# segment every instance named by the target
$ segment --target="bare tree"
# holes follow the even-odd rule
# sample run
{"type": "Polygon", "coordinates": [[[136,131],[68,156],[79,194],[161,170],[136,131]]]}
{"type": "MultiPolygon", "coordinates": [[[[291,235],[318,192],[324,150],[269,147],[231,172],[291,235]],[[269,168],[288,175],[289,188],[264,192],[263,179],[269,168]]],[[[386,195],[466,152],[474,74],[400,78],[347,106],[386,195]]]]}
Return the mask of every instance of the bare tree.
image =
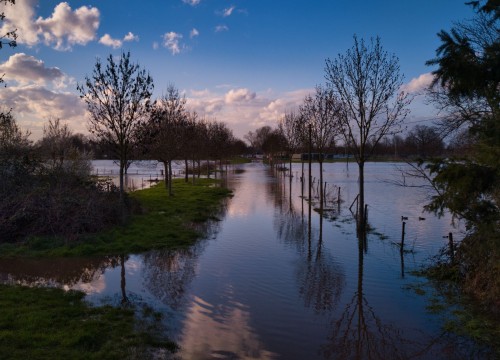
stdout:
{"type": "Polygon", "coordinates": [[[228,128],[226,124],[222,122],[213,121],[208,124],[209,142],[209,153],[215,161],[219,160],[222,172],[222,162],[230,155],[229,151],[231,147],[231,144],[234,138],[232,131],[228,128]]]}
{"type": "Polygon", "coordinates": [[[259,152],[262,151],[262,146],[264,142],[269,135],[273,130],[270,126],[264,126],[259,128],[254,131],[249,131],[243,138],[249,142],[251,147],[253,147],[255,152],[259,152]]]}
{"type": "Polygon", "coordinates": [[[108,56],[107,63],[104,68],[101,60],[97,59],[92,76],[85,76],[85,83],[79,84],[77,88],[86,104],[90,115],[89,122],[89,131],[99,139],[111,145],[119,161],[120,189],[120,194],[123,198],[124,188],[124,176],[127,165],[130,159],[130,152],[133,145],[134,134],[142,118],[146,116],[153,87],[153,81],[148,72],[137,64],[133,64],[130,59],[130,53],[122,53],[117,63],[112,55],[108,56]]]}
{"type": "Polygon", "coordinates": [[[406,146],[410,153],[418,156],[425,159],[430,156],[434,156],[441,155],[444,149],[444,145],[443,141],[436,128],[424,125],[416,125],[409,133],[405,140],[406,146]]]}
{"type": "Polygon", "coordinates": [[[173,85],[169,85],[167,89],[167,93],[154,102],[148,119],[142,123],[140,133],[141,142],[146,147],[146,151],[149,156],[156,159],[164,164],[166,175],[166,186],[171,197],[173,195],[172,188],[172,161],[182,157],[185,140],[185,135],[187,123],[187,115],[185,107],[186,102],[185,98],[180,96],[179,91],[173,85]]]}
{"type": "Polygon", "coordinates": [[[340,116],[341,108],[341,104],[336,98],[333,90],[318,86],[313,96],[309,95],[305,98],[304,103],[300,108],[303,117],[305,122],[311,128],[311,139],[313,150],[319,154],[318,158],[318,162],[320,166],[320,203],[321,209],[323,202],[323,166],[324,156],[328,150],[334,147],[336,137],[341,134],[341,120],[340,116]]]}
{"type": "Polygon", "coordinates": [[[31,143],[29,140],[30,133],[28,132],[23,133],[18,126],[14,117],[11,111],[3,110],[5,111],[0,111],[0,161],[7,160],[12,157],[13,157],[15,153],[23,154],[19,149],[27,148],[31,143]]]}
{"type": "Polygon", "coordinates": [[[278,124],[278,130],[282,136],[286,141],[286,149],[289,157],[289,161],[290,179],[292,176],[292,158],[294,153],[300,146],[300,135],[298,132],[298,128],[297,124],[299,115],[293,111],[289,111],[281,118],[278,124]]]}
{"type": "Polygon", "coordinates": [[[365,197],[364,190],[364,166],[372,150],[372,146],[376,146],[382,137],[398,129],[408,113],[408,106],[411,101],[407,94],[399,91],[404,77],[400,73],[398,58],[394,55],[389,55],[382,47],[380,38],[371,39],[369,45],[354,36],[354,45],[344,54],[339,54],[334,60],[326,59],[325,76],[328,85],[335,93],[342,105],[340,116],[343,127],[343,132],[346,142],[354,147],[354,155],[359,168],[358,229],[366,224],[364,208],[365,197]]]}
{"type": "Polygon", "coordinates": [[[62,124],[59,118],[50,118],[43,129],[43,137],[37,144],[41,152],[52,168],[62,167],[64,160],[68,158],[68,154],[71,150],[71,141],[72,133],[67,124],[62,124]]]}
{"type": "Polygon", "coordinates": [[[261,146],[262,150],[266,156],[271,166],[274,166],[281,157],[281,153],[285,150],[287,146],[287,142],[283,135],[279,129],[274,129],[268,133],[263,142],[261,146]]]}

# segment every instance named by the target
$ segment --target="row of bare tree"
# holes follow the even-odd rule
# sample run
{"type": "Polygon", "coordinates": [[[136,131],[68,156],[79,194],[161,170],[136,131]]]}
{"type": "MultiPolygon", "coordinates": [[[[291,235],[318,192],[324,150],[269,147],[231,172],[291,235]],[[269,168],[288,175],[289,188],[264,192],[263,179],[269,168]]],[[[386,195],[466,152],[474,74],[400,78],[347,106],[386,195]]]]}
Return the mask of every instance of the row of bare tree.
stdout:
{"type": "Polygon", "coordinates": [[[172,160],[184,160],[188,174],[188,162],[197,163],[200,170],[201,159],[219,161],[226,159],[243,146],[243,142],[234,138],[231,130],[222,122],[201,120],[196,113],[190,112],[186,109],[186,100],[172,84],[168,88],[166,94],[156,100],[152,100],[153,80],[146,70],[131,62],[130,53],[122,53],[117,62],[110,54],[105,65],[98,58],[91,76],[86,76],[85,81],[77,87],[90,113],[89,130],[100,142],[108,145],[119,161],[120,171],[120,194],[124,193],[124,176],[131,159],[139,157],[158,160],[165,165],[167,185],[171,195],[172,160]]]}
{"type": "Polygon", "coordinates": [[[138,123],[135,141],[142,155],[148,158],[153,158],[163,163],[166,171],[166,185],[171,196],[172,194],[172,161],[184,159],[185,165],[185,177],[188,182],[189,164],[191,160],[193,176],[196,168],[199,176],[202,168],[202,159],[207,161],[206,175],[210,176],[211,167],[210,161],[217,162],[237,154],[244,145],[241,140],[235,139],[231,131],[224,123],[215,121],[208,121],[198,118],[197,114],[186,110],[186,100],[172,84],[164,95],[153,103],[147,117],[138,123]]]}
{"type": "Polygon", "coordinates": [[[322,176],[323,154],[331,150],[336,140],[342,138],[344,143],[351,151],[359,167],[358,225],[365,225],[364,202],[364,165],[383,138],[389,135],[393,135],[400,131],[403,122],[409,112],[408,107],[412,99],[402,91],[403,77],[400,73],[398,58],[384,50],[378,37],[367,42],[354,36],[354,45],[344,54],[339,54],[335,59],[326,59],[325,72],[326,85],[316,86],[315,93],[307,96],[297,111],[290,111],[279,121],[278,130],[264,129],[249,133],[246,137],[252,145],[260,145],[265,152],[272,154],[284,150],[289,153],[301,151],[318,153],[318,159],[320,167],[320,182],[323,183],[322,176]]]}

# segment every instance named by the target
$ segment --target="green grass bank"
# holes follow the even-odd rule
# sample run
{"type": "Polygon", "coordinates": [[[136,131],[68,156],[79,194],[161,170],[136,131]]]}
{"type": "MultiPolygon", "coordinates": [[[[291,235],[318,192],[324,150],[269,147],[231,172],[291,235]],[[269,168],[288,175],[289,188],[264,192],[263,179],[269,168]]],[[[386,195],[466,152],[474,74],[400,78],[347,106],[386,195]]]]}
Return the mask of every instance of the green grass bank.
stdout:
{"type": "Polygon", "coordinates": [[[201,235],[196,229],[196,224],[209,220],[218,220],[215,215],[223,200],[231,195],[231,191],[220,186],[216,180],[206,179],[197,179],[195,184],[187,183],[182,179],[175,179],[173,184],[174,196],[170,197],[166,191],[165,184],[161,182],[150,188],[130,193],[130,200],[134,208],[134,213],[128,220],[126,225],[117,227],[100,234],[82,237],[79,241],[69,242],[61,238],[33,238],[22,243],[12,244],[1,244],[0,249],[1,257],[16,257],[20,256],[37,257],[83,256],[98,255],[112,255],[138,253],[154,249],[169,248],[177,248],[193,244],[201,235]]]}
{"type": "Polygon", "coordinates": [[[175,351],[177,347],[173,342],[159,336],[161,325],[161,315],[144,308],[139,316],[135,316],[134,309],[109,307],[91,307],[83,301],[84,293],[50,288],[34,288],[0,285],[0,359],[136,359],[153,358],[155,354],[175,351]]]}

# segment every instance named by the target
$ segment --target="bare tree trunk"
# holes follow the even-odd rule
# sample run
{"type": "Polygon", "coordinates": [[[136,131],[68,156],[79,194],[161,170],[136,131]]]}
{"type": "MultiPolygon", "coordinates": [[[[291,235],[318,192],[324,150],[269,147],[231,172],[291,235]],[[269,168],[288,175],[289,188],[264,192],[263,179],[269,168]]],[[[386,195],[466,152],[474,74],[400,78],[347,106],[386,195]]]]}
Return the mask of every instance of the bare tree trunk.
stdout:
{"type": "Polygon", "coordinates": [[[185,159],[185,182],[187,183],[189,181],[188,166],[188,161],[189,160],[185,159]]]}
{"type": "Polygon", "coordinates": [[[210,179],[210,160],[207,160],[207,178],[210,179]]]}
{"type": "Polygon", "coordinates": [[[193,158],[192,163],[192,183],[194,186],[195,182],[195,175],[196,175],[194,170],[195,168],[195,161],[193,158]]]}
{"type": "Polygon", "coordinates": [[[301,171],[302,169],[301,179],[302,185],[304,182],[304,162],[302,156],[302,152],[301,155],[301,171]]]}
{"type": "Polygon", "coordinates": [[[172,188],[172,168],[171,161],[168,161],[168,169],[169,167],[168,175],[169,173],[168,190],[169,196],[171,196],[173,195],[172,188]]]}
{"type": "Polygon", "coordinates": [[[309,171],[309,186],[308,193],[309,201],[311,204],[312,198],[311,198],[312,178],[312,133],[312,129],[310,124],[309,126],[309,142],[308,157],[309,163],[308,161],[309,171]]]}
{"type": "Polygon", "coordinates": [[[119,173],[119,182],[120,198],[123,199],[124,197],[125,187],[124,180],[125,166],[125,162],[121,160],[119,166],[120,164],[119,173]]]}
{"type": "Polygon", "coordinates": [[[168,184],[170,184],[170,180],[171,180],[170,176],[170,172],[168,166],[168,161],[163,161],[163,166],[165,169],[165,188],[168,192],[168,184]]]}
{"type": "Polygon", "coordinates": [[[320,153],[319,156],[319,170],[320,172],[319,177],[320,193],[319,197],[320,201],[320,207],[322,213],[323,207],[324,190],[323,187],[323,164],[322,153],[320,153]]]}
{"type": "Polygon", "coordinates": [[[359,216],[358,214],[357,224],[358,230],[364,232],[365,230],[366,223],[365,218],[365,208],[364,185],[364,161],[360,160],[358,164],[359,170],[359,189],[358,212],[359,216]]]}

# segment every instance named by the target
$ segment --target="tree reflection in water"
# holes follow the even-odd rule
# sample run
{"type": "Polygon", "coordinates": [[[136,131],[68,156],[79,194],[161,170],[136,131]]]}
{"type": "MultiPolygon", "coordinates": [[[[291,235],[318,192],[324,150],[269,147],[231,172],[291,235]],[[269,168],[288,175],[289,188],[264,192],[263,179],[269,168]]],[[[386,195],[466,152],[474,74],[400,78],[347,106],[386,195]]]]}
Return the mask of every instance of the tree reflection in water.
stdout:
{"type": "Polygon", "coordinates": [[[324,346],[323,353],[325,359],[408,359],[409,355],[406,351],[410,342],[404,339],[400,330],[390,325],[384,324],[369,304],[363,292],[363,280],[366,234],[358,234],[358,276],[357,289],[350,300],[346,305],[344,310],[340,317],[332,320],[332,334],[328,340],[328,345],[324,346]]]}
{"type": "MultiPolygon", "coordinates": [[[[275,228],[279,239],[285,244],[295,246],[300,257],[296,267],[296,276],[299,286],[299,293],[304,300],[304,306],[326,317],[330,327],[330,334],[318,354],[325,359],[398,359],[443,357],[443,353],[454,354],[443,358],[452,358],[457,355],[457,351],[451,351],[440,334],[433,338],[416,331],[407,333],[392,324],[384,323],[370,304],[363,290],[364,270],[364,258],[367,254],[368,241],[366,232],[357,232],[358,250],[357,287],[350,300],[340,306],[340,301],[345,285],[345,273],[323,244],[323,218],[334,219],[336,214],[326,214],[321,201],[317,201],[319,220],[319,230],[312,227],[311,203],[317,200],[313,192],[312,201],[308,201],[307,219],[295,209],[291,189],[284,190],[287,184],[277,176],[277,181],[268,189],[274,200],[274,204],[277,210],[275,214],[275,228]]],[[[404,257],[401,261],[401,276],[404,276],[404,257]]]]}
{"type": "Polygon", "coordinates": [[[201,252],[200,247],[196,245],[188,248],[176,250],[166,250],[150,252],[144,255],[144,273],[145,287],[158,299],[173,309],[178,309],[183,303],[185,293],[188,286],[196,275],[196,266],[198,257],[201,252]]]}
{"type": "MultiPolygon", "coordinates": [[[[320,217],[319,232],[314,230],[311,225],[312,201],[308,201],[308,222],[304,220],[303,214],[299,214],[294,207],[291,190],[285,190],[287,181],[280,181],[278,176],[278,181],[269,189],[275,200],[275,204],[277,209],[275,220],[275,226],[278,238],[286,244],[295,246],[300,257],[296,263],[295,273],[299,287],[299,292],[304,301],[304,305],[318,313],[331,312],[338,303],[345,283],[345,275],[341,267],[335,261],[332,255],[323,249],[323,216],[320,217]]],[[[288,187],[292,183],[288,181],[288,187]]]]}
{"type": "MultiPolygon", "coordinates": [[[[184,303],[184,298],[187,288],[196,275],[196,268],[199,256],[202,254],[207,242],[202,239],[197,241],[194,245],[182,249],[150,251],[143,256],[144,268],[143,276],[146,288],[158,299],[171,308],[175,310],[179,309],[184,303]]],[[[206,221],[208,222],[196,225],[196,230],[200,233],[204,234],[204,239],[209,239],[215,237],[220,228],[220,223],[217,221],[206,221]]],[[[214,215],[214,218],[223,218],[227,209],[227,201],[214,215]]]]}

